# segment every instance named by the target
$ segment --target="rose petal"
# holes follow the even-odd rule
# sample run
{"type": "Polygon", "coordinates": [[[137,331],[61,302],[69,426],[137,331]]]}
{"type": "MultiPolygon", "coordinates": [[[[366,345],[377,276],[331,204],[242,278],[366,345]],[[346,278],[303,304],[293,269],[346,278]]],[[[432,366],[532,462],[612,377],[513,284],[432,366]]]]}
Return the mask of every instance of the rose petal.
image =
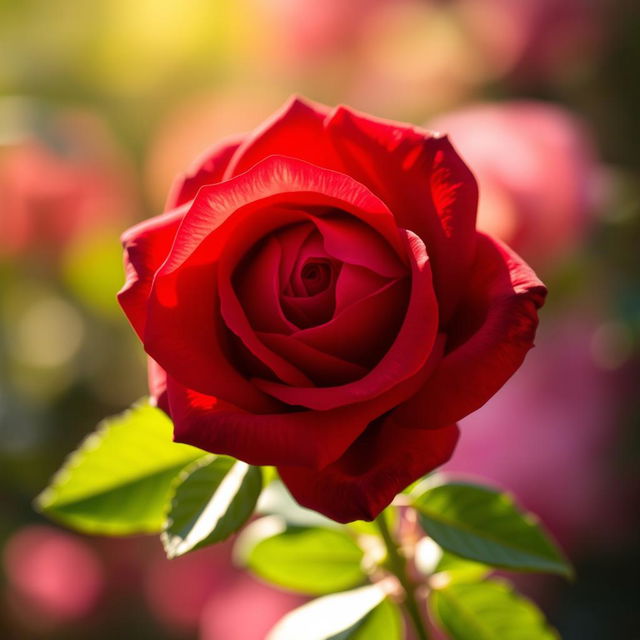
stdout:
{"type": "Polygon", "coordinates": [[[353,218],[345,216],[314,217],[314,222],[322,235],[326,252],[344,263],[365,267],[376,273],[388,278],[398,278],[406,275],[407,270],[382,237],[370,227],[353,218]]]}
{"type": "Polygon", "coordinates": [[[299,249],[295,263],[289,275],[288,280],[291,286],[291,296],[300,297],[309,297],[305,282],[302,277],[303,267],[308,260],[316,259],[331,260],[325,249],[322,237],[315,228],[307,237],[299,249]]]}
{"type": "Polygon", "coordinates": [[[369,426],[339,459],[320,471],[297,466],[277,467],[280,476],[294,497],[301,505],[319,512],[338,522],[350,522],[356,520],[373,520],[392,501],[396,494],[414,481],[448,460],[453,452],[458,439],[458,429],[456,425],[447,426],[436,430],[415,430],[388,424],[384,419],[369,426]]]}
{"type": "Polygon", "coordinates": [[[178,176],[172,185],[167,200],[166,209],[173,208],[193,200],[198,190],[203,186],[217,183],[221,181],[228,164],[235,152],[243,141],[245,136],[236,136],[219,142],[204,152],[193,164],[185,174],[178,176]]]}
{"type": "Polygon", "coordinates": [[[392,280],[379,275],[366,268],[344,263],[341,267],[339,275],[336,283],[335,298],[335,311],[336,315],[340,313],[347,307],[372,294],[390,284],[392,280]]]}
{"type": "Polygon", "coordinates": [[[348,306],[330,321],[322,325],[300,330],[291,335],[298,340],[321,351],[363,366],[370,368],[376,364],[388,349],[402,324],[410,291],[410,283],[408,277],[401,280],[392,281],[377,291],[348,306]]]}
{"type": "Polygon", "coordinates": [[[260,127],[250,134],[236,151],[226,171],[225,178],[231,178],[240,174],[271,155],[278,155],[301,159],[324,167],[339,168],[331,158],[334,154],[324,132],[324,119],[328,112],[327,107],[294,97],[260,127]]]}
{"type": "MultiPolygon", "coordinates": [[[[408,305],[403,323],[396,334],[387,324],[387,319],[391,314],[388,306],[380,307],[378,314],[371,313],[356,319],[350,311],[365,308],[367,302],[381,302],[383,295],[374,295],[349,307],[331,322],[306,332],[315,331],[316,335],[325,329],[325,337],[340,341],[340,346],[344,348],[345,331],[351,325],[363,333],[368,332],[368,339],[382,345],[389,336],[396,336],[386,353],[372,370],[361,379],[341,386],[321,387],[287,386],[267,380],[255,380],[256,386],[284,402],[319,410],[325,410],[374,397],[413,375],[425,364],[432,352],[438,329],[438,307],[433,290],[428,257],[423,242],[414,234],[406,230],[406,242],[412,259],[412,279],[408,305]]],[[[398,281],[389,287],[388,292],[404,281],[398,281]]],[[[297,338],[304,332],[292,335],[297,338]]],[[[405,306],[396,300],[396,305],[405,306]]],[[[321,351],[332,352],[328,348],[321,351]]]]}
{"type": "Polygon", "coordinates": [[[248,413],[213,397],[190,390],[169,377],[167,389],[172,418],[174,423],[174,439],[214,453],[230,455],[254,465],[304,465],[314,468],[321,468],[337,459],[371,422],[399,404],[414,393],[421,380],[409,380],[370,401],[328,411],[296,411],[267,414],[248,413]]]}
{"type": "Polygon", "coordinates": [[[281,299],[282,308],[288,318],[295,323],[297,329],[316,326],[324,323],[330,320],[335,311],[335,291],[331,288],[312,296],[304,297],[287,296],[283,295],[281,299]]]}
{"type": "Polygon", "coordinates": [[[362,377],[367,374],[367,369],[357,364],[344,360],[323,352],[301,342],[291,336],[271,333],[258,333],[260,339],[271,349],[282,356],[306,374],[316,385],[332,386],[343,384],[362,377]]]}
{"type": "Polygon", "coordinates": [[[171,248],[177,230],[187,208],[182,207],[142,222],[127,230],[121,238],[124,249],[124,262],[126,282],[118,294],[118,300],[136,333],[142,340],[147,314],[147,304],[153,279],[156,272],[165,260],[171,248]]]}
{"type": "MultiPolygon", "coordinates": [[[[217,289],[217,264],[223,251],[236,242],[243,241],[247,250],[262,237],[274,230],[300,221],[299,210],[307,206],[343,209],[371,225],[402,253],[406,252],[390,212],[380,200],[348,176],[325,170],[291,158],[271,157],[240,176],[229,181],[201,188],[179,227],[169,256],[155,277],[149,298],[149,312],[144,335],[145,349],[169,374],[191,389],[220,397],[238,406],[260,412],[274,409],[267,396],[252,385],[237,371],[230,353],[225,327],[220,321],[219,300],[217,289]]],[[[295,371],[278,362],[279,371],[289,380],[294,380],[295,371]]],[[[241,319],[240,333],[251,341],[251,327],[241,319]]],[[[302,376],[297,382],[308,385],[309,380],[302,376]]],[[[231,312],[226,320],[242,317],[231,312]]]]}
{"type": "MultiPolygon", "coordinates": [[[[290,218],[287,225],[300,220],[296,212],[310,206],[342,209],[376,229],[402,258],[403,248],[394,216],[383,202],[366,188],[347,175],[334,171],[327,170],[296,159],[271,155],[240,176],[222,183],[203,187],[199,192],[178,230],[173,248],[163,271],[169,273],[179,268],[211,233],[224,225],[226,237],[235,232],[235,227],[251,216],[251,224],[255,224],[255,211],[264,211],[271,206],[277,207],[284,205],[290,208],[290,218]]],[[[202,255],[204,261],[211,262],[217,259],[224,246],[220,239],[215,239],[202,255]]],[[[255,230],[250,230],[255,241],[267,232],[285,224],[283,216],[269,224],[269,220],[264,220],[258,234],[255,230]]]]}
{"type": "Polygon", "coordinates": [[[249,321],[231,285],[231,275],[229,267],[224,260],[221,265],[218,283],[220,295],[220,312],[228,328],[236,334],[248,349],[258,360],[271,369],[275,375],[288,385],[302,385],[313,384],[306,376],[288,361],[266,347],[259,339],[249,321]]]}
{"type": "Polygon", "coordinates": [[[430,255],[434,277],[434,284],[441,309],[442,322],[447,322],[459,300],[473,261],[475,252],[475,220],[477,204],[477,185],[474,177],[455,151],[446,137],[434,137],[429,132],[407,125],[375,119],[340,106],[326,122],[326,130],[344,166],[344,172],[367,186],[387,204],[394,213],[399,226],[413,231],[423,239],[430,255]]]}
{"type": "Polygon", "coordinates": [[[167,376],[165,371],[150,356],[147,360],[147,374],[151,403],[163,410],[168,414],[169,410],[167,392],[167,376]]]}
{"type": "MultiPolygon", "coordinates": [[[[279,278],[280,282],[283,286],[283,292],[289,295],[293,294],[289,283],[292,271],[296,262],[301,248],[310,234],[315,230],[315,226],[309,222],[290,226],[290,227],[278,230],[274,237],[281,247],[281,257],[279,278]]],[[[304,212],[301,212],[301,217],[303,217],[304,212]]]]}
{"type": "Polygon", "coordinates": [[[289,321],[283,312],[280,303],[280,275],[282,259],[282,247],[276,236],[270,236],[255,253],[252,258],[236,270],[233,280],[238,298],[254,330],[287,334],[298,329],[289,321]]]}
{"type": "MultiPolygon", "coordinates": [[[[220,257],[219,268],[218,289],[220,293],[220,312],[228,328],[238,337],[253,356],[261,363],[270,369],[274,375],[287,384],[298,386],[312,384],[311,380],[306,376],[300,370],[278,354],[269,349],[259,338],[247,315],[247,311],[240,302],[233,285],[233,274],[243,254],[247,249],[247,234],[239,232],[227,239],[224,250],[220,257]]],[[[270,270],[270,278],[279,279],[279,263],[272,260],[270,264],[261,265],[270,270]]],[[[268,209],[265,213],[271,224],[283,211],[275,209],[268,209]]],[[[252,219],[252,227],[254,232],[259,226],[254,215],[252,219]]],[[[259,317],[260,311],[254,310],[259,317]]],[[[294,214],[297,212],[287,212],[287,214],[294,214]]],[[[276,250],[278,245],[272,245],[276,250]]],[[[257,254],[261,253],[260,246],[257,254]]],[[[269,277],[268,273],[263,276],[269,277]]],[[[274,286],[273,281],[270,286],[274,286]]]]}
{"type": "Polygon", "coordinates": [[[423,388],[412,398],[393,412],[389,420],[395,424],[423,428],[436,428],[462,418],[483,405],[506,381],[518,368],[531,347],[538,321],[537,310],[544,302],[546,289],[528,266],[504,244],[483,234],[478,234],[478,251],[464,305],[460,312],[461,323],[450,337],[455,346],[443,359],[423,388]]]}
{"type": "Polygon", "coordinates": [[[255,387],[238,369],[232,362],[232,347],[227,328],[219,312],[220,305],[217,281],[216,264],[183,269],[171,285],[176,299],[176,306],[165,306],[153,296],[157,283],[157,278],[152,289],[149,319],[146,326],[144,341],[146,351],[170,375],[189,387],[202,392],[214,389],[220,398],[244,409],[259,413],[277,410],[281,405],[255,387]]]}

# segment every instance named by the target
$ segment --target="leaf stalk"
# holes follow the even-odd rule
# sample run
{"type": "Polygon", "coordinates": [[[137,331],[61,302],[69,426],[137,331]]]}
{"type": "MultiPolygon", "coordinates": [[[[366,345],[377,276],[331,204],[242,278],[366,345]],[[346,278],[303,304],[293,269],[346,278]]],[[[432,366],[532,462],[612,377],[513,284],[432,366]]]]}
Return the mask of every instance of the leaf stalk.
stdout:
{"type": "Polygon", "coordinates": [[[401,553],[399,547],[390,530],[387,520],[386,511],[383,511],[376,519],[375,521],[383,539],[387,551],[388,565],[390,570],[398,580],[405,594],[403,605],[415,629],[419,640],[429,640],[429,635],[418,605],[415,593],[415,586],[408,575],[406,558],[401,553]]]}

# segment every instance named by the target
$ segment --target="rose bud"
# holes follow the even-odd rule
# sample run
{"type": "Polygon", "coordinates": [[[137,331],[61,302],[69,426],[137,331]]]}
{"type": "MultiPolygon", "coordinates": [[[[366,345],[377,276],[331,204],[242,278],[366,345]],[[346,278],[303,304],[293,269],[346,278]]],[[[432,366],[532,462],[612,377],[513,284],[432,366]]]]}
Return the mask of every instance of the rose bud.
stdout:
{"type": "Polygon", "coordinates": [[[531,346],[546,289],[529,267],[502,243],[476,231],[477,182],[447,139],[409,125],[375,119],[340,106],[333,110],[295,98],[253,133],[219,144],[174,185],[166,212],[127,231],[123,236],[127,281],[118,298],[152,361],[150,369],[152,394],[173,420],[175,440],[258,465],[276,465],[282,479],[299,503],[341,522],[375,518],[402,488],[449,459],[458,438],[456,421],[483,405],[517,369],[531,346]]]}

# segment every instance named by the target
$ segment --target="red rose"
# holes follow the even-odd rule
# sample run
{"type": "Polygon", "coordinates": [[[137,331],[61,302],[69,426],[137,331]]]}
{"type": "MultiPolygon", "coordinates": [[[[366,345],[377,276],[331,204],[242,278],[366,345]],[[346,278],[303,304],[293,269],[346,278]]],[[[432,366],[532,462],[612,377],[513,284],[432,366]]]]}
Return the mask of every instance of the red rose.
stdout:
{"type": "Polygon", "coordinates": [[[172,189],[167,212],[124,233],[127,281],[118,298],[150,357],[151,392],[175,423],[175,440],[260,465],[275,465],[292,494],[302,504],[341,522],[374,518],[405,486],[450,458],[458,436],[456,421],[484,404],[518,368],[532,342],[546,289],[527,265],[503,244],[475,231],[477,190],[474,178],[447,139],[408,125],[382,121],[339,107],[333,110],[296,99],[254,132],[215,147],[172,189]]]}

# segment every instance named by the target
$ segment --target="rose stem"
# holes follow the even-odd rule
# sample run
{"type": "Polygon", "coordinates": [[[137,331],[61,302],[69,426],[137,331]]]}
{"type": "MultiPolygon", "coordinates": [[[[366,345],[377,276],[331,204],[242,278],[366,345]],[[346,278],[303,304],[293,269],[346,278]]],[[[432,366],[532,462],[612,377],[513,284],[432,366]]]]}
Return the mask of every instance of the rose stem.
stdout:
{"type": "Polygon", "coordinates": [[[397,544],[392,535],[389,528],[386,517],[386,511],[383,511],[376,519],[375,521],[384,541],[386,547],[389,567],[400,583],[405,593],[404,606],[414,626],[420,640],[429,640],[428,633],[421,615],[415,595],[415,588],[408,576],[406,568],[406,560],[401,554],[397,544]]]}

